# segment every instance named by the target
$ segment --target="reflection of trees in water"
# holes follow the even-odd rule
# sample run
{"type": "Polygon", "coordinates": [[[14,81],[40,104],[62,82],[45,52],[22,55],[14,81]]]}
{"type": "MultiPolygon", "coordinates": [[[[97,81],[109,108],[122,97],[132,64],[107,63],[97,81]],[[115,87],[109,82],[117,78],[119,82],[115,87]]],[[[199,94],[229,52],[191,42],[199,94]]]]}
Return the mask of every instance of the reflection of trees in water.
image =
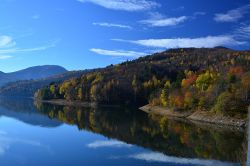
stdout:
{"type": "Polygon", "coordinates": [[[203,126],[198,126],[192,123],[180,122],[155,116],[148,116],[142,112],[136,111],[117,109],[106,109],[75,108],[63,106],[58,106],[47,104],[36,104],[39,111],[47,115],[52,119],[56,118],[68,124],[77,125],[79,129],[88,130],[92,132],[99,133],[108,137],[118,139],[130,144],[134,144],[170,155],[181,157],[195,158],[214,159],[234,162],[239,161],[246,161],[246,149],[242,148],[246,146],[241,144],[246,142],[245,135],[243,132],[236,132],[232,130],[227,130],[203,126]]]}

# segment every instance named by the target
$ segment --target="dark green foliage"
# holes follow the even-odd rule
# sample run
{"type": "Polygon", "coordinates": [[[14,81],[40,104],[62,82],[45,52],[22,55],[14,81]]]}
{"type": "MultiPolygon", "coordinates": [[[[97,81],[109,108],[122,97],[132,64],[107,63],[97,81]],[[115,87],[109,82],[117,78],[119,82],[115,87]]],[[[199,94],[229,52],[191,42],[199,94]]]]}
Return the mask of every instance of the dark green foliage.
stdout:
{"type": "Polygon", "coordinates": [[[41,100],[47,100],[53,98],[53,94],[51,92],[48,88],[43,88],[45,89],[38,90],[35,95],[35,97],[41,100]]]}

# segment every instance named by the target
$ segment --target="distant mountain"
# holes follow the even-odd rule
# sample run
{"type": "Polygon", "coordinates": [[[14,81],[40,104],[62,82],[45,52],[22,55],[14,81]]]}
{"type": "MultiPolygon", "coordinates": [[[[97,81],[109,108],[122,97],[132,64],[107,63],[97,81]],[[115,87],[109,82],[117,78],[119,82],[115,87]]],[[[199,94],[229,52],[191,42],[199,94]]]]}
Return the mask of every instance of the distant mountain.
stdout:
{"type": "Polygon", "coordinates": [[[60,74],[67,72],[68,71],[64,68],[60,66],[52,65],[46,65],[42,66],[38,66],[32,67],[22,70],[14,72],[8,73],[0,72],[0,87],[7,84],[8,83],[23,80],[33,80],[45,78],[55,75],[60,74]]]}
{"type": "Polygon", "coordinates": [[[92,71],[96,71],[100,69],[96,69],[94,70],[74,71],[70,71],[55,75],[45,78],[33,80],[23,80],[9,83],[1,87],[0,88],[0,95],[3,96],[7,96],[11,97],[15,96],[24,97],[33,97],[34,94],[38,89],[48,85],[53,82],[55,83],[59,83],[64,81],[68,79],[79,77],[82,75],[92,71]]]}

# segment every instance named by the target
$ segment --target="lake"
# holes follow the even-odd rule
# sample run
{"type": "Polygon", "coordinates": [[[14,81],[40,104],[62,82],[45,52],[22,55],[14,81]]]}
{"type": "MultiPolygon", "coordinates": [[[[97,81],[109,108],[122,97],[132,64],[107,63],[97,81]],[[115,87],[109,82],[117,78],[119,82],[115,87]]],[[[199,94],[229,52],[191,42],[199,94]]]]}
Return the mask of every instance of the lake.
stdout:
{"type": "Polygon", "coordinates": [[[0,98],[0,163],[5,166],[22,165],[29,166],[72,165],[76,166],[85,165],[97,166],[101,165],[114,166],[121,166],[134,165],[138,166],[147,165],[158,166],[162,165],[185,166],[202,165],[207,166],[214,165],[218,166],[243,165],[247,162],[247,135],[244,129],[231,127],[223,128],[218,126],[176,119],[168,119],[163,117],[153,116],[149,116],[145,113],[132,108],[78,108],[39,103],[26,99],[12,99],[0,98]]]}

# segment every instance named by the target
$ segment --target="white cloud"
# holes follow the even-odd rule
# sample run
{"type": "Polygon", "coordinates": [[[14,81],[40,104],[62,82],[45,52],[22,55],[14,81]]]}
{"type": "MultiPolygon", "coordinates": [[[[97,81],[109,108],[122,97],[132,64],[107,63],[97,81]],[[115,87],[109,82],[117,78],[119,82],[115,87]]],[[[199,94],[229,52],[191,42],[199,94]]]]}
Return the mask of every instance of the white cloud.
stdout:
{"type": "Polygon", "coordinates": [[[210,48],[218,46],[225,46],[240,45],[245,44],[245,42],[237,41],[233,36],[229,36],[223,35],[225,36],[211,36],[195,38],[179,38],[159,39],[153,39],[137,40],[133,40],[113,39],[112,40],[123,42],[127,42],[132,43],[139,45],[150,47],[163,48],[169,49],[170,48],[186,48],[190,47],[201,48],[203,47],[210,48]]]}
{"type": "Polygon", "coordinates": [[[9,148],[9,143],[8,142],[10,141],[3,140],[2,137],[6,137],[4,136],[8,133],[4,132],[6,131],[0,130],[0,156],[4,155],[5,153],[9,148]]]}
{"type": "Polygon", "coordinates": [[[55,44],[52,43],[47,45],[37,47],[29,48],[22,49],[18,48],[2,49],[0,49],[0,55],[3,54],[11,54],[16,53],[27,52],[40,51],[45,50],[49,48],[55,47],[55,44]]]}
{"type": "Polygon", "coordinates": [[[236,36],[243,38],[250,38],[250,25],[243,25],[241,26],[237,29],[235,33],[236,33],[236,36]]]}
{"type": "Polygon", "coordinates": [[[108,50],[96,48],[92,48],[91,50],[90,48],[90,51],[101,55],[105,55],[119,57],[138,57],[147,55],[147,53],[141,52],[132,51],[122,50],[108,50]]]}
{"type": "Polygon", "coordinates": [[[2,131],[0,131],[0,156],[5,155],[5,154],[10,148],[13,144],[24,144],[30,146],[38,147],[43,148],[49,152],[51,153],[51,150],[49,146],[41,144],[40,142],[33,140],[23,139],[15,137],[9,137],[7,133],[8,132],[2,131]]]}
{"type": "Polygon", "coordinates": [[[142,160],[150,162],[155,162],[172,163],[179,164],[192,165],[209,166],[213,165],[222,166],[231,166],[236,165],[236,163],[222,162],[223,161],[214,160],[196,159],[188,158],[184,158],[169,156],[165,155],[161,153],[153,152],[149,152],[147,153],[140,153],[132,155],[129,156],[129,158],[137,159],[138,160],[142,160]]]}
{"type": "Polygon", "coordinates": [[[149,26],[156,27],[173,26],[177,25],[181,23],[182,23],[188,19],[188,17],[187,16],[173,17],[167,17],[163,15],[158,12],[151,12],[149,13],[150,17],[150,18],[145,20],[141,20],[140,23],[145,24],[149,26]]]}
{"type": "Polygon", "coordinates": [[[153,1],[145,0],[77,0],[80,2],[90,2],[100,6],[104,7],[108,9],[118,10],[129,11],[136,11],[149,10],[153,8],[158,7],[161,5],[153,1]]]}
{"type": "Polygon", "coordinates": [[[57,41],[52,41],[50,42],[46,45],[41,46],[37,47],[27,48],[20,48],[16,47],[16,43],[17,42],[13,41],[12,37],[8,36],[0,36],[0,60],[7,59],[13,57],[10,54],[20,53],[25,52],[29,52],[40,51],[48,49],[56,46],[57,41]]]}
{"type": "Polygon", "coordinates": [[[103,22],[99,22],[101,23],[93,23],[93,25],[96,25],[106,27],[114,27],[128,29],[132,29],[132,27],[127,25],[118,24],[103,22]]]}
{"type": "Polygon", "coordinates": [[[0,36],[0,50],[2,48],[9,47],[15,45],[15,43],[11,37],[9,36],[0,36]]]}
{"type": "Polygon", "coordinates": [[[218,22],[236,22],[240,19],[247,13],[248,13],[250,8],[250,4],[247,5],[236,9],[230,10],[226,13],[219,13],[215,14],[214,20],[218,22]]]}
{"type": "Polygon", "coordinates": [[[182,23],[188,19],[188,17],[186,16],[181,16],[179,17],[174,17],[166,18],[154,19],[156,18],[152,19],[144,20],[140,21],[141,23],[146,24],[150,26],[157,27],[172,26],[178,25],[178,24],[182,23]]]}
{"type": "Polygon", "coordinates": [[[124,147],[131,147],[132,145],[127,144],[123,142],[114,140],[109,140],[107,141],[97,141],[87,144],[87,147],[91,148],[95,148],[108,147],[119,147],[117,148],[124,147]]]}

